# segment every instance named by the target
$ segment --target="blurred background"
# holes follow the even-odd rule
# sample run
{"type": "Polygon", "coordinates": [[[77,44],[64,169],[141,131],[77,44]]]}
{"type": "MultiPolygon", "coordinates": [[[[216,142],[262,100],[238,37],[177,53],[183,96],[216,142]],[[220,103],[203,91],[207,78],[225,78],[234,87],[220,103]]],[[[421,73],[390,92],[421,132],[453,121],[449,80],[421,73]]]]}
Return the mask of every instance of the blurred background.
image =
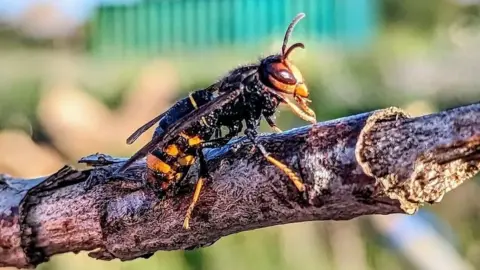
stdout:
{"type": "MultiPolygon", "coordinates": [[[[480,101],[480,0],[144,0],[0,0],[0,154],[0,171],[19,177],[34,177],[53,173],[66,163],[82,168],[75,162],[83,156],[97,152],[129,156],[150,139],[151,130],[132,146],[126,146],[125,140],[136,128],[167,108],[178,98],[193,90],[205,87],[234,67],[254,61],[265,55],[279,52],[285,29],[292,18],[300,11],[307,15],[295,29],[291,42],[304,41],[307,49],[296,51],[293,58],[305,76],[320,121],[390,106],[401,106],[415,116],[480,101]]],[[[87,258],[86,253],[58,255],[38,268],[43,270],[72,269],[166,269],[170,270],[197,269],[361,269],[480,269],[480,190],[477,178],[448,194],[440,204],[425,208],[414,216],[395,215],[363,217],[348,221],[291,224],[241,233],[223,238],[211,247],[189,252],[157,252],[154,257],[128,262],[104,262],[87,258]]],[[[307,124],[282,109],[278,116],[279,128],[286,129],[307,124]]]]}

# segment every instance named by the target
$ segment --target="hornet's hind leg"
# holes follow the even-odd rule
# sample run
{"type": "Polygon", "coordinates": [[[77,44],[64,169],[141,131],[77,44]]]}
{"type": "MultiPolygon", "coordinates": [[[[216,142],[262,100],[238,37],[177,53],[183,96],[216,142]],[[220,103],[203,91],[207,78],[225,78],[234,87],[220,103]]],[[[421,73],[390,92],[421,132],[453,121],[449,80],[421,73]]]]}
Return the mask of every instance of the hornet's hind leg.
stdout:
{"type": "Polygon", "coordinates": [[[208,141],[203,142],[196,145],[197,149],[197,155],[199,159],[200,170],[199,174],[199,178],[196,184],[194,194],[190,205],[187,211],[184,221],[183,227],[186,229],[190,229],[189,223],[195,206],[199,199],[201,190],[206,181],[209,181],[211,178],[208,172],[207,164],[202,150],[205,148],[213,148],[220,147],[228,143],[230,139],[237,135],[242,128],[241,121],[231,126],[228,134],[224,137],[215,139],[208,141]]]}
{"type": "Polygon", "coordinates": [[[251,128],[247,128],[247,129],[245,133],[249,139],[260,152],[268,162],[269,162],[278,168],[285,173],[295,186],[300,192],[305,192],[306,188],[302,181],[293,170],[283,163],[275,158],[271,156],[271,154],[267,152],[263,146],[256,141],[256,135],[257,133],[255,129],[251,128]]]}
{"type": "Polygon", "coordinates": [[[210,175],[209,175],[206,161],[202,150],[205,148],[211,148],[218,147],[227,143],[231,139],[228,137],[226,138],[221,138],[201,143],[197,146],[197,155],[199,159],[200,170],[199,173],[199,178],[197,181],[192,201],[187,211],[184,221],[183,227],[186,229],[190,229],[189,223],[195,206],[199,199],[201,190],[205,182],[211,179],[210,175]]]}
{"type": "Polygon", "coordinates": [[[195,186],[195,190],[193,196],[192,201],[190,205],[187,210],[184,221],[183,226],[186,229],[190,229],[190,225],[189,225],[192,214],[196,204],[197,203],[200,196],[200,193],[205,182],[209,180],[210,180],[210,175],[208,173],[207,165],[202,151],[202,147],[198,147],[200,148],[197,148],[197,154],[199,158],[200,165],[199,178],[195,186]]]}

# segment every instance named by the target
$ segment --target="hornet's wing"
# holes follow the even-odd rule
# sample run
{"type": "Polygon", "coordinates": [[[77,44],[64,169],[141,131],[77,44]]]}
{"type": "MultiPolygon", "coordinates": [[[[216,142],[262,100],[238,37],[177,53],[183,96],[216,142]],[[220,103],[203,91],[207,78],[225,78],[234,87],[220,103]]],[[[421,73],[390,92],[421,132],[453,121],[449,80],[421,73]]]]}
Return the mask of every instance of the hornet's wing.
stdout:
{"type": "Polygon", "coordinates": [[[166,112],[163,113],[157,116],[139,128],[131,135],[128,138],[126,142],[128,143],[126,144],[131,144],[138,139],[138,137],[150,128],[162,118],[166,113],[166,112]]]}
{"type": "MultiPolygon", "coordinates": [[[[157,116],[139,128],[131,135],[126,139],[127,144],[131,144],[138,139],[138,137],[150,128],[156,123],[161,120],[162,117],[165,116],[168,111],[167,109],[167,111],[157,116]]],[[[218,82],[208,87],[206,90],[211,91],[216,91],[221,83],[222,82],[218,82]]]]}

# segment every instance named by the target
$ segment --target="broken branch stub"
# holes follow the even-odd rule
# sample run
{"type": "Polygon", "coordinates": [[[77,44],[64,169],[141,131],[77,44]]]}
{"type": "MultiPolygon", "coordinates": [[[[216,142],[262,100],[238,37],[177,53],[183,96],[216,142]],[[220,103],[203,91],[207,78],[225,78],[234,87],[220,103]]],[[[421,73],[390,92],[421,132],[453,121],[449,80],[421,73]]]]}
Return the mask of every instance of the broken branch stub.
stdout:
{"type": "MultiPolygon", "coordinates": [[[[48,177],[28,181],[4,177],[0,179],[0,266],[32,267],[48,260],[54,254],[89,250],[91,257],[107,260],[113,259],[130,260],[141,257],[147,257],[159,250],[189,249],[210,245],[223,236],[243,231],[282,224],[314,220],[343,220],[369,214],[414,213],[422,203],[438,202],[443,195],[477,173],[480,167],[480,103],[413,119],[395,108],[361,114],[291,130],[286,132],[261,136],[259,140],[272,155],[294,169],[308,186],[306,198],[302,197],[288,179],[258,153],[254,153],[248,140],[238,139],[221,148],[205,151],[212,180],[205,185],[191,221],[192,230],[182,229],[183,218],[191,199],[192,186],[188,185],[176,196],[160,199],[143,185],[144,161],[137,162],[117,178],[111,178],[113,172],[126,160],[96,153],[80,161],[89,165],[91,169],[80,171],[67,167],[48,177]]],[[[193,183],[197,178],[196,164],[187,176],[187,182],[193,183]]]]}
{"type": "Polygon", "coordinates": [[[394,121],[384,121],[390,119],[407,119],[408,115],[395,108],[390,108],[372,114],[361,133],[357,143],[356,154],[357,160],[366,174],[375,178],[384,192],[391,198],[399,201],[402,209],[409,214],[415,213],[421,204],[439,202],[445,194],[476,174],[479,169],[479,158],[468,158],[479,154],[480,138],[479,130],[480,118],[476,110],[463,110],[457,114],[443,112],[438,114],[421,117],[422,121],[406,120],[401,123],[394,121]],[[382,136],[381,129],[388,129],[389,136],[382,136]],[[436,140],[431,140],[432,136],[436,140]]]}

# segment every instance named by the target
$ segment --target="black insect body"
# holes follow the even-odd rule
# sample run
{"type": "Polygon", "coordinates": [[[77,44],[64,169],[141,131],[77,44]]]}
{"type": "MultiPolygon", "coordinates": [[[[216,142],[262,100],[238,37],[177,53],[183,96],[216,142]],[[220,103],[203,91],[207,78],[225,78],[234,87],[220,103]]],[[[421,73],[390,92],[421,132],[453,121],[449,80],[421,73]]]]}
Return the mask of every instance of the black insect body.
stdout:
{"type": "MultiPolygon", "coordinates": [[[[196,161],[196,157],[203,158],[203,152],[200,151],[200,145],[212,137],[217,130],[215,121],[211,121],[211,116],[195,123],[190,127],[182,132],[165,147],[162,149],[156,149],[147,156],[147,164],[150,169],[146,181],[156,191],[161,193],[169,188],[171,184],[175,183],[181,180],[188,171],[191,165],[196,161]]],[[[190,112],[210,101],[213,100],[213,93],[207,90],[200,90],[190,94],[187,98],[180,100],[161,118],[153,136],[156,137],[161,136],[170,125],[190,112]]]]}
{"type": "Polygon", "coordinates": [[[279,105],[284,104],[291,108],[294,113],[303,119],[316,124],[315,113],[307,106],[309,93],[298,68],[291,63],[288,57],[295,48],[304,48],[303,43],[297,43],[287,48],[288,39],[295,25],[305,15],[302,13],[297,15],[287,29],[284,39],[281,54],[268,56],[258,63],[236,68],[216,83],[205,89],[191,93],[188,98],[182,99],[164,113],[158,116],[137,130],[126,142],[130,144],[155,123],[160,122],[152,140],[130,158],[116,173],[123,171],[138,159],[147,156],[147,165],[150,172],[147,181],[155,190],[164,191],[170,187],[172,183],[179,183],[197,157],[200,163],[200,175],[196,185],[192,202],[187,212],[184,223],[184,228],[189,228],[189,220],[204,183],[209,177],[202,149],[223,146],[232,138],[238,135],[243,128],[243,122],[246,126],[245,134],[260,152],[269,162],[283,171],[301,192],[305,191],[305,187],[298,176],[284,164],[271,156],[256,140],[261,117],[265,118],[267,122],[275,131],[279,132],[273,117],[279,105]],[[222,126],[228,127],[229,131],[224,137],[219,132],[222,126]],[[287,96],[292,96],[296,102],[291,102],[287,96]]]}

